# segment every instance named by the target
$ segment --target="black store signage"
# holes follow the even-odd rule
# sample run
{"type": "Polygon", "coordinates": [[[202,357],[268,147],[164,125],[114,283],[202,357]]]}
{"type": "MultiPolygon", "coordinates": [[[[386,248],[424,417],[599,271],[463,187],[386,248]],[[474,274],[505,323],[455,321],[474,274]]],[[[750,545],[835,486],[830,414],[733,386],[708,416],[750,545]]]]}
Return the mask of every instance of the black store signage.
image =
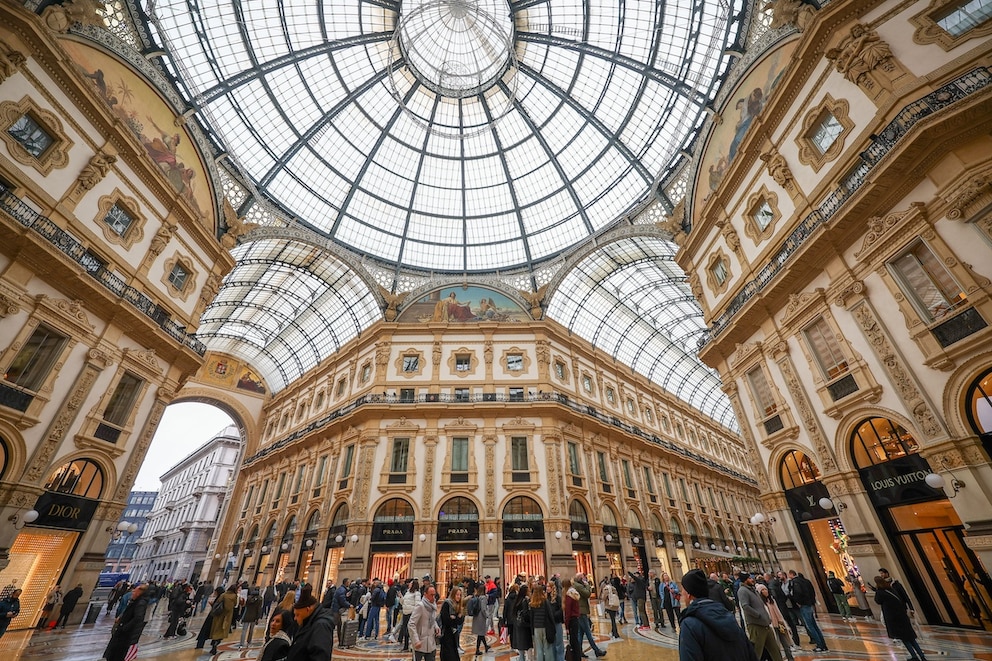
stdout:
{"type": "Polygon", "coordinates": [[[438,525],[437,541],[440,543],[449,542],[471,542],[477,544],[480,538],[479,533],[479,521],[441,521],[438,525]]]}
{"type": "Polygon", "coordinates": [[[572,543],[587,546],[590,544],[591,540],[588,524],[583,522],[571,522],[571,532],[579,534],[573,538],[572,543]]]}
{"type": "Polygon", "coordinates": [[[87,529],[98,506],[98,501],[62,493],[50,492],[45,492],[39,498],[33,508],[39,513],[38,519],[31,525],[35,526],[82,531],[87,529]]]}
{"type": "Polygon", "coordinates": [[[388,522],[374,523],[372,533],[372,542],[375,543],[385,542],[385,543],[402,541],[409,542],[413,542],[414,532],[414,524],[411,520],[407,522],[388,522]]]}
{"type": "Polygon", "coordinates": [[[612,551],[619,550],[620,548],[619,532],[617,526],[603,526],[604,540],[606,548],[612,551]],[[611,535],[611,540],[606,541],[605,536],[607,535],[611,535]]]}
{"type": "Polygon", "coordinates": [[[913,454],[891,460],[882,464],[862,469],[860,471],[864,486],[873,504],[880,507],[889,507],[895,505],[937,499],[947,497],[942,489],[934,489],[928,486],[925,481],[926,475],[932,472],[925,459],[917,454],[913,454]]]}
{"type": "Polygon", "coordinates": [[[504,521],[503,528],[503,537],[504,541],[514,541],[537,540],[544,541],[544,522],[541,520],[526,520],[522,521],[504,521]]]}

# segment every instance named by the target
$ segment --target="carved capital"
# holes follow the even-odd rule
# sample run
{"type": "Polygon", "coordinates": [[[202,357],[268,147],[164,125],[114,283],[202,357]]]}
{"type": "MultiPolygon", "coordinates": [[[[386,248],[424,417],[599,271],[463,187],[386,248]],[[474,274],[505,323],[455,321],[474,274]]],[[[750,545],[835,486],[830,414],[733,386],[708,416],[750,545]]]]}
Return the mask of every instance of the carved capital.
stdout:
{"type": "Polygon", "coordinates": [[[760,155],[760,159],[765,162],[767,171],[774,181],[787,190],[791,192],[795,182],[793,174],[785,159],[780,153],[774,152],[769,152],[760,155]]]}
{"type": "Polygon", "coordinates": [[[864,297],[865,287],[863,281],[853,281],[845,286],[836,293],[834,300],[834,304],[841,307],[848,308],[850,305],[864,297]]]}
{"type": "Polygon", "coordinates": [[[87,353],[88,362],[98,369],[101,370],[105,369],[112,364],[112,357],[100,349],[93,348],[87,353]]]}
{"type": "Polygon", "coordinates": [[[25,64],[26,60],[25,55],[10,46],[0,39],[0,83],[2,83],[8,78],[12,76],[25,64]]]}
{"type": "Polygon", "coordinates": [[[970,221],[982,210],[992,205],[992,175],[985,173],[973,177],[947,197],[948,207],[947,217],[952,220],[970,221]]]}

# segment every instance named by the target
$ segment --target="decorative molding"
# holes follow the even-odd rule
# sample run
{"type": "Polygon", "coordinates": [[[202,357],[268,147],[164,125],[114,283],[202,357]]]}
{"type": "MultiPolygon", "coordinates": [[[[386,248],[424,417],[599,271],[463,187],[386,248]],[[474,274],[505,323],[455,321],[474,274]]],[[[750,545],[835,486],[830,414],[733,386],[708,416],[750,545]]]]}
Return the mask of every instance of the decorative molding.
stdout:
{"type": "Polygon", "coordinates": [[[895,88],[897,81],[908,75],[905,69],[894,56],[888,43],[880,38],[877,32],[860,23],[855,23],[850,29],[849,34],[843,37],[838,46],[827,50],[825,56],[846,79],[860,87],[876,104],[895,88]]]}
{"type": "Polygon", "coordinates": [[[732,389],[725,387],[724,390],[727,394],[741,427],[741,434],[744,439],[747,451],[744,455],[758,483],[759,490],[763,493],[771,490],[767,472],[757,445],[740,401],[739,395],[736,386],[732,389]]]}
{"type": "Polygon", "coordinates": [[[196,281],[198,274],[197,270],[193,267],[194,261],[191,257],[183,255],[177,252],[170,258],[165,261],[163,265],[163,272],[160,280],[168,294],[185,302],[197,288],[196,281]],[[170,278],[173,270],[178,264],[186,271],[187,275],[186,279],[181,289],[177,288],[170,278]]]}
{"type": "Polygon", "coordinates": [[[496,517],[496,497],[495,492],[496,480],[492,477],[496,475],[495,466],[495,450],[497,439],[493,433],[488,433],[483,436],[483,440],[485,448],[485,465],[486,475],[490,477],[486,481],[486,500],[485,505],[487,518],[492,519],[496,517]]]}
{"type": "Polygon", "coordinates": [[[566,493],[561,473],[558,468],[562,465],[560,453],[561,449],[561,437],[549,437],[544,439],[546,462],[546,466],[548,473],[548,481],[551,486],[548,490],[549,497],[548,502],[550,514],[554,516],[560,515],[565,508],[561,502],[564,494],[566,493]]]}
{"type": "Polygon", "coordinates": [[[143,239],[144,235],[144,227],[147,221],[145,216],[141,212],[141,208],[136,199],[125,195],[116,187],[111,194],[100,197],[98,204],[98,215],[93,221],[100,229],[105,239],[112,244],[119,245],[127,250],[143,239]],[[132,222],[123,235],[116,233],[105,220],[111,209],[116,205],[122,207],[127,214],[132,218],[132,222]]]}
{"type": "Polygon", "coordinates": [[[41,13],[43,23],[52,31],[61,34],[67,33],[70,27],[77,23],[86,25],[101,26],[105,27],[102,18],[98,13],[98,9],[103,9],[103,2],[99,0],[66,0],[61,4],[48,5],[41,13]]]}
{"type": "Polygon", "coordinates": [[[813,21],[816,13],[816,8],[799,0],[772,0],[763,5],[763,11],[771,10],[772,14],[769,28],[774,29],[785,27],[794,27],[801,32],[813,21]]]}
{"type": "Polygon", "coordinates": [[[57,115],[38,106],[30,96],[24,96],[19,102],[7,101],[0,102],[0,139],[5,143],[12,158],[21,164],[29,166],[46,176],[54,170],[66,167],[69,161],[69,152],[74,143],[69,137],[57,115]],[[28,152],[24,147],[8,130],[25,114],[32,118],[52,139],[52,143],[37,157],[28,152]]]}
{"type": "Polygon", "coordinates": [[[782,321],[783,324],[791,324],[799,317],[805,313],[814,305],[819,304],[825,307],[826,301],[823,288],[817,288],[812,292],[803,292],[799,294],[790,294],[784,310],[782,321]]]}
{"type": "Polygon", "coordinates": [[[745,234],[757,245],[763,240],[768,238],[774,233],[775,225],[783,217],[778,205],[778,195],[762,184],[759,189],[750,195],[744,208],[743,218],[745,234]],[[762,230],[759,226],[756,217],[764,202],[772,211],[772,216],[762,230]]]}
{"type": "Polygon", "coordinates": [[[26,63],[27,59],[24,54],[10,46],[0,38],[0,84],[18,72],[22,66],[26,63]]]}
{"type": "Polygon", "coordinates": [[[87,192],[93,189],[110,171],[117,160],[117,156],[99,150],[81,170],[71,191],[67,197],[70,201],[77,202],[87,192]]]}
{"type": "Polygon", "coordinates": [[[973,221],[980,212],[992,206],[992,174],[982,173],[973,176],[945,197],[948,204],[947,219],[968,222],[973,221]]]}
{"type": "Polygon", "coordinates": [[[384,311],[384,320],[388,322],[395,321],[399,311],[399,307],[408,296],[410,292],[402,292],[394,293],[380,285],[377,285],[379,293],[385,304],[384,311]]]}
{"type": "Polygon", "coordinates": [[[762,349],[762,344],[759,340],[754,342],[744,343],[738,343],[735,348],[735,351],[731,360],[731,365],[735,367],[746,361],[756,353],[760,353],[762,349]]]}
{"type": "Polygon", "coordinates": [[[992,34],[992,22],[985,21],[956,36],[951,34],[942,28],[933,17],[946,13],[948,9],[953,10],[961,5],[960,0],[931,0],[927,8],[909,19],[910,23],[916,27],[913,36],[913,41],[918,44],[924,45],[937,43],[944,51],[950,51],[966,41],[992,34]]]}
{"type": "Polygon", "coordinates": [[[155,235],[151,240],[149,246],[149,252],[152,256],[156,257],[162,253],[175,234],[177,229],[176,225],[165,222],[160,226],[155,235]]]}
{"type": "Polygon", "coordinates": [[[897,393],[913,416],[921,432],[928,438],[932,439],[946,435],[943,426],[923,397],[912,377],[893,347],[882,326],[866,300],[852,310],[853,315],[889,376],[897,393]]]}
{"type": "Polygon", "coordinates": [[[891,243],[887,240],[911,218],[921,217],[926,218],[925,205],[918,202],[910,203],[909,209],[890,213],[883,217],[875,216],[868,219],[866,225],[866,230],[861,246],[854,256],[859,261],[866,262],[871,260],[870,255],[877,248],[882,247],[889,248],[891,243]]]}
{"type": "Polygon", "coordinates": [[[787,191],[794,198],[799,192],[792,171],[784,157],[776,151],[771,151],[758,156],[766,165],[767,172],[777,184],[787,191]]]}
{"type": "Polygon", "coordinates": [[[835,100],[828,92],[819,104],[807,112],[803,119],[802,126],[795,140],[798,148],[798,157],[801,163],[810,167],[814,172],[818,172],[826,163],[836,159],[843,152],[845,140],[850,134],[854,127],[854,123],[849,116],[850,105],[846,99],[835,100]],[[818,147],[812,142],[811,135],[824,113],[829,113],[843,128],[824,153],[818,147]]]}
{"type": "Polygon", "coordinates": [[[836,460],[826,441],[825,436],[818,422],[810,401],[796,375],[789,358],[785,356],[777,362],[796,407],[797,411],[818,456],[818,464],[822,473],[831,473],[837,470],[836,460]]]}
{"type": "Polygon", "coordinates": [[[548,283],[533,291],[517,290],[520,296],[524,298],[530,306],[530,315],[536,320],[542,319],[543,315],[543,310],[542,303],[545,297],[546,292],[548,288],[548,283]]]}
{"type": "Polygon", "coordinates": [[[429,519],[434,518],[432,513],[433,501],[434,466],[436,459],[437,437],[435,434],[429,434],[424,436],[425,450],[425,461],[422,512],[422,518],[429,519]]]}
{"type": "Polygon", "coordinates": [[[838,290],[834,296],[834,304],[840,307],[848,308],[856,302],[863,299],[865,295],[866,287],[862,281],[854,280],[838,290]]]}

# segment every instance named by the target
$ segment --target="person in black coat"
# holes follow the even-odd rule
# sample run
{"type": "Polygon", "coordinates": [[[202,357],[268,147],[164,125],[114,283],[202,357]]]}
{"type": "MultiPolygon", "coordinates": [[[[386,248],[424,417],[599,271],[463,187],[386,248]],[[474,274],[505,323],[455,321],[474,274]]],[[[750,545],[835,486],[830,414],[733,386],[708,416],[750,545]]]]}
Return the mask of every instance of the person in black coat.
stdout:
{"type": "Polygon", "coordinates": [[[715,578],[715,574],[711,573],[707,581],[708,598],[711,600],[720,604],[730,613],[734,613],[735,609],[734,605],[730,600],[723,585],[715,578]]]}
{"type": "Polygon", "coordinates": [[[440,651],[440,661],[459,661],[461,657],[458,650],[459,646],[459,633],[464,622],[465,616],[463,602],[463,588],[456,586],[449,590],[448,597],[441,605],[438,620],[440,625],[441,635],[439,647],[440,651]]]}
{"type": "Polygon", "coordinates": [[[329,661],[333,656],[333,639],[335,627],[331,611],[320,605],[312,594],[313,586],[307,583],[301,590],[300,598],[293,605],[294,616],[299,628],[286,657],[288,661],[329,661]]]}
{"type": "Polygon", "coordinates": [[[512,648],[519,651],[523,660],[525,651],[533,647],[533,636],[530,622],[529,589],[525,583],[520,585],[512,610],[512,618],[508,616],[514,622],[510,632],[510,642],[512,648]]]}
{"type": "Polygon", "coordinates": [[[171,593],[169,600],[169,612],[168,627],[163,637],[167,639],[174,638],[177,634],[177,629],[179,621],[187,610],[192,606],[192,600],[185,587],[171,593]]]}
{"type": "Polygon", "coordinates": [[[130,600],[121,615],[116,620],[110,640],[103,655],[106,661],[123,661],[130,647],[138,643],[145,625],[145,616],[149,601],[145,594],[148,586],[143,583],[136,586],[132,591],[130,600]]]}
{"type": "Polygon", "coordinates": [[[917,634],[912,625],[909,614],[908,597],[905,597],[893,588],[892,580],[881,576],[875,576],[874,581],[876,589],[874,599],[881,607],[888,637],[892,639],[902,640],[910,653],[912,660],[926,661],[926,658],[917,640],[917,634]]]}
{"type": "Polygon", "coordinates": [[[76,584],[78,585],[64,595],[58,620],[56,626],[64,629],[68,619],[83,594],[83,589],[82,584],[76,584]]]}

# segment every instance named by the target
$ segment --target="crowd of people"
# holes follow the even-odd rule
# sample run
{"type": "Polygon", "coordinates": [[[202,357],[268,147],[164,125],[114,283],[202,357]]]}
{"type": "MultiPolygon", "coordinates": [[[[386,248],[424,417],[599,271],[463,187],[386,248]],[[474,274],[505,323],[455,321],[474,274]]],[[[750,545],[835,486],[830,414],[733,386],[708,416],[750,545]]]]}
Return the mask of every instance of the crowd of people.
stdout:
{"type": "MultiPolygon", "coordinates": [[[[114,630],[104,656],[107,661],[122,661],[137,643],[146,622],[160,601],[168,601],[169,623],[163,637],[175,637],[191,614],[205,612],[195,647],[217,654],[218,644],[241,626],[240,648],[251,646],[257,623],[265,621],[260,661],[329,661],[335,645],[349,647],[364,639],[397,643],[418,661],[458,661],[466,651],[461,646],[463,628],[468,620],[476,658],[487,653],[498,642],[516,651],[520,661],[579,661],[591,654],[598,658],[608,654],[593,637],[590,598],[596,595],[600,617],[609,617],[612,638],[620,638],[619,624],[628,624],[628,609],[637,629],[670,629],[678,634],[681,661],[701,661],[705,659],[794,661],[793,653],[800,650],[800,627],[806,632],[813,652],[829,651],[816,617],[816,589],[800,572],[719,574],[693,569],[677,583],[666,572],[606,577],[595,587],[582,572],[571,578],[517,575],[504,590],[500,577],[466,578],[452,586],[438,586],[429,575],[416,579],[342,579],[338,585],[329,581],[322,594],[316,594],[313,585],[286,581],[261,588],[241,581],[227,586],[146,583],[116,586],[111,599],[117,606],[114,630]]],[[[905,588],[883,568],[871,583],[890,638],[904,642],[913,660],[926,660],[911,620],[914,611],[905,588]]],[[[840,610],[844,620],[851,618],[850,611],[840,610]]]]}

